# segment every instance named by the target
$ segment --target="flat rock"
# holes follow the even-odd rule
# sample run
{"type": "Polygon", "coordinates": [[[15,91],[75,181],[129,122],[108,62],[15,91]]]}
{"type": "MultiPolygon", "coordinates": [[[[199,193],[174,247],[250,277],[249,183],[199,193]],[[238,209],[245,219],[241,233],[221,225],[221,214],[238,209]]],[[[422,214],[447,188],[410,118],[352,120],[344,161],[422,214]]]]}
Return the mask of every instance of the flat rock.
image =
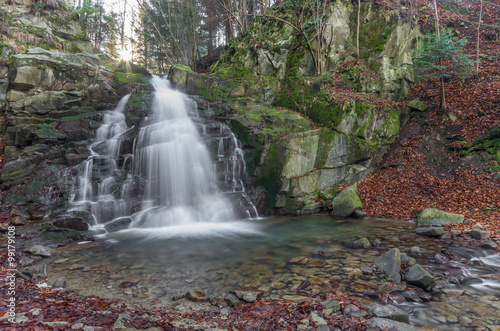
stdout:
{"type": "Polygon", "coordinates": [[[394,320],[400,322],[409,323],[409,317],[408,313],[404,311],[393,305],[375,305],[369,308],[369,312],[373,315],[377,317],[389,319],[394,320]]]}
{"type": "Polygon", "coordinates": [[[443,227],[419,227],[415,230],[418,235],[421,235],[431,237],[439,237],[443,235],[444,234],[444,230],[443,227]]]}
{"type": "Polygon", "coordinates": [[[409,324],[404,323],[389,319],[377,317],[375,317],[368,320],[367,323],[370,327],[374,328],[378,328],[386,330],[403,331],[420,331],[424,330],[420,328],[409,324]]]}
{"type": "Polygon", "coordinates": [[[186,298],[194,302],[200,302],[207,301],[208,299],[207,295],[204,292],[193,290],[190,291],[186,293],[186,298]]]}
{"type": "Polygon", "coordinates": [[[228,305],[229,307],[233,307],[237,306],[240,302],[240,300],[233,294],[227,294],[224,299],[228,305]]]}
{"type": "Polygon", "coordinates": [[[464,219],[464,215],[458,214],[454,214],[442,211],[437,209],[431,208],[427,208],[422,211],[419,216],[417,220],[417,224],[419,227],[430,226],[441,226],[446,225],[452,223],[463,223],[464,219]]]}
{"type": "Polygon", "coordinates": [[[48,247],[41,245],[34,245],[36,246],[32,246],[24,250],[26,252],[28,252],[34,255],[45,257],[50,257],[52,254],[52,249],[48,247]]]}
{"type": "Polygon", "coordinates": [[[489,231],[487,231],[476,229],[474,229],[470,231],[469,235],[473,238],[479,240],[483,240],[491,237],[489,236],[491,235],[489,231]]]}
{"type": "Polygon", "coordinates": [[[263,295],[263,291],[253,290],[234,290],[234,293],[238,299],[242,300],[249,303],[255,302],[257,298],[263,295]]]}
{"type": "Polygon", "coordinates": [[[392,248],[392,249],[380,256],[375,260],[375,266],[379,271],[383,272],[388,280],[395,282],[401,282],[401,277],[400,273],[401,269],[401,256],[399,248],[392,248]]]}
{"type": "Polygon", "coordinates": [[[313,298],[299,295],[285,295],[281,297],[285,300],[298,302],[305,301],[309,301],[313,300],[313,298]]]}

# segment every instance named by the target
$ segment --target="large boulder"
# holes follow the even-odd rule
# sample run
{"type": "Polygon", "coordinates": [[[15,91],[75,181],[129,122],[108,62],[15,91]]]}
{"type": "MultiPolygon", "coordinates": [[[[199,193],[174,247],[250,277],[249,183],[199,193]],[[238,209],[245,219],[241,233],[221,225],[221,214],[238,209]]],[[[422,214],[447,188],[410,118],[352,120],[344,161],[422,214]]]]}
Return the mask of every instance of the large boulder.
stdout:
{"type": "Polygon", "coordinates": [[[335,217],[346,217],[351,215],[356,210],[362,209],[362,203],[357,190],[356,183],[346,188],[339,193],[334,199],[332,203],[332,215],[335,217]]]}
{"type": "Polygon", "coordinates": [[[454,214],[442,211],[437,209],[431,208],[427,208],[422,211],[419,216],[417,220],[417,224],[419,227],[430,226],[441,226],[446,225],[452,223],[463,223],[464,219],[464,216],[459,214],[454,214]]]}
{"type": "Polygon", "coordinates": [[[374,264],[378,271],[382,272],[388,280],[395,282],[401,282],[401,254],[399,248],[392,248],[392,249],[380,256],[376,259],[374,264]]]}

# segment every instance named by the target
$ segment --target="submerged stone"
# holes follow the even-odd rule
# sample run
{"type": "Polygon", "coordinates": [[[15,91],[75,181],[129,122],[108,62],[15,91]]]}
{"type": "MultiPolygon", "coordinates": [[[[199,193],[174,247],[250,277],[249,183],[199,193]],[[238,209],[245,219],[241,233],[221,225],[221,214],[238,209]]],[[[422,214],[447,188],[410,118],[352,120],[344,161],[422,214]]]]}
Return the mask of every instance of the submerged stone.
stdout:
{"type": "Polygon", "coordinates": [[[349,246],[355,248],[368,248],[372,246],[367,238],[361,238],[352,242],[351,242],[349,246]]]}
{"type": "Polygon", "coordinates": [[[208,299],[207,295],[204,292],[193,290],[190,291],[186,293],[186,298],[194,302],[200,302],[207,301],[208,299]]]}
{"type": "Polygon", "coordinates": [[[439,237],[443,235],[444,234],[444,230],[443,227],[420,227],[415,230],[418,235],[421,235],[431,237],[439,237]]]}

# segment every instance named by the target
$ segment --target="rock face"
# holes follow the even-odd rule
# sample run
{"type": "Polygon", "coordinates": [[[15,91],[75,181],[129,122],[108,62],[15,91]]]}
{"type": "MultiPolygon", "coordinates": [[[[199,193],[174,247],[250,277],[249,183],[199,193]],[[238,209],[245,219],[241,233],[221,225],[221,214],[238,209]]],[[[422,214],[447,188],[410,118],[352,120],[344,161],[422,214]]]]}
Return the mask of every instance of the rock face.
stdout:
{"type": "Polygon", "coordinates": [[[427,208],[422,211],[419,216],[417,220],[417,225],[421,227],[426,226],[440,226],[452,223],[463,223],[464,219],[464,215],[448,213],[440,210],[431,208],[427,208]]]}
{"type": "Polygon", "coordinates": [[[96,54],[89,40],[85,37],[78,21],[67,11],[55,11],[49,6],[40,14],[36,15],[30,10],[31,1],[16,1],[0,6],[0,15],[7,18],[4,27],[10,36],[2,44],[0,51],[0,108],[5,119],[2,127],[5,140],[4,163],[0,178],[2,191],[6,193],[3,197],[3,204],[11,205],[19,201],[28,201],[47,211],[66,201],[70,183],[64,180],[68,167],[75,166],[88,157],[88,139],[93,138],[103,115],[100,110],[111,109],[125,90],[119,89],[115,81],[120,82],[134,74],[122,72],[123,68],[102,54],[96,54]]]}

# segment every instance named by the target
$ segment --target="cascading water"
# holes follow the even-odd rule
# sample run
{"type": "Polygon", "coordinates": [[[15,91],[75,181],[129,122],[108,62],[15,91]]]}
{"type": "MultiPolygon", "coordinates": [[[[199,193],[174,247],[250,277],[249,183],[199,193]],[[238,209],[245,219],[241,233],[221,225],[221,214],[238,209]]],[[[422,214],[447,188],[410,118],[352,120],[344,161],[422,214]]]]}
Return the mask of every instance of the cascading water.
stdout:
{"type": "Polygon", "coordinates": [[[133,154],[122,153],[121,144],[132,132],[126,125],[124,111],[130,95],[124,97],[114,111],[105,112],[102,126],[97,131],[95,141],[90,147],[91,156],[79,166],[79,176],[74,190],[73,203],[76,209],[90,211],[95,219],[94,229],[121,229],[120,233],[136,234],[157,237],[215,235],[226,235],[230,233],[255,233],[259,231],[254,223],[238,220],[233,204],[241,206],[244,210],[242,214],[247,218],[259,216],[245,192],[241,177],[245,171],[242,151],[236,138],[226,125],[219,123],[204,124],[198,115],[196,103],[181,93],[170,88],[167,80],[153,76],[152,83],[155,89],[152,105],[152,115],[144,120],[134,142],[133,154]],[[203,136],[218,143],[216,161],[212,161],[209,150],[203,140],[203,136]],[[201,124],[203,135],[197,129],[201,124]]]}

